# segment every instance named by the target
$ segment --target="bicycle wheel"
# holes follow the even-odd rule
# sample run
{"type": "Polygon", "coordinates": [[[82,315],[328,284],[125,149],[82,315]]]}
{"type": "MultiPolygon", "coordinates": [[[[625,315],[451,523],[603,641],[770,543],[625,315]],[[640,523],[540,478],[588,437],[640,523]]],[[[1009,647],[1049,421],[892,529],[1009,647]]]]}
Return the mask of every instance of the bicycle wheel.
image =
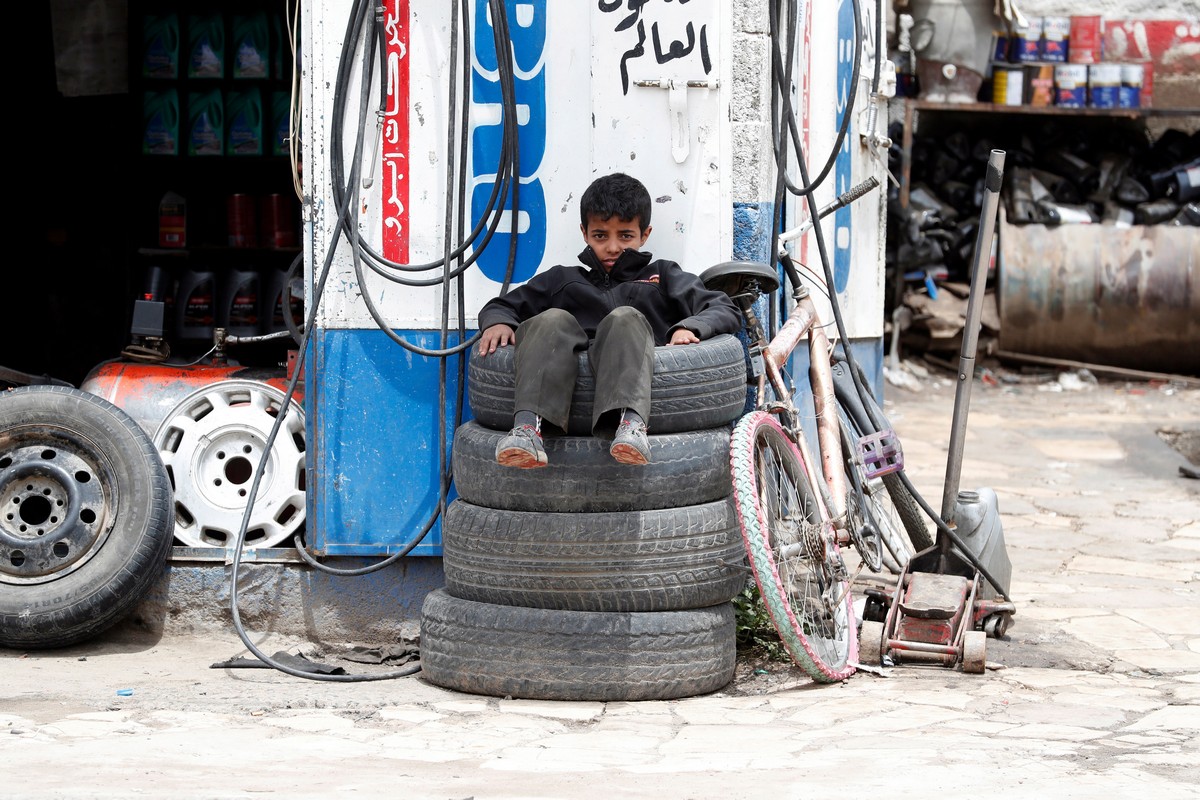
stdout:
{"type": "MultiPolygon", "coordinates": [[[[884,517],[893,521],[888,527],[894,531],[906,533],[912,548],[919,552],[934,545],[929,529],[926,516],[898,473],[890,473],[870,480],[868,503],[880,511],[876,519],[881,527],[888,525],[884,517]]],[[[867,396],[869,406],[865,406],[850,375],[846,363],[838,361],[832,365],[836,397],[840,411],[845,414],[853,436],[859,438],[879,430],[877,424],[890,429],[890,423],[873,397],[867,396]]],[[[884,533],[884,545],[901,567],[908,562],[906,556],[902,562],[897,552],[911,554],[912,550],[901,542],[888,545],[888,534],[884,533]]],[[[862,465],[858,465],[859,475],[863,472],[862,465]]]]}
{"type": "Polygon", "coordinates": [[[805,466],[794,443],[771,415],[761,411],[745,416],[735,428],[731,442],[731,466],[735,503],[748,556],[764,602],[782,641],[795,662],[817,682],[835,682],[853,675],[858,648],[847,570],[805,466]]]}
{"type": "MultiPolygon", "coordinates": [[[[848,477],[857,475],[857,484],[861,486],[863,507],[851,516],[869,524],[877,534],[883,549],[882,558],[883,566],[897,575],[907,564],[914,551],[906,532],[906,528],[884,479],[897,477],[893,475],[868,478],[863,465],[854,448],[854,440],[863,436],[853,419],[839,403],[838,410],[845,434],[851,441],[843,441],[843,449],[848,477]]],[[[852,508],[858,502],[853,478],[850,482],[848,506],[852,508]]],[[[911,502],[912,498],[905,493],[904,498],[911,502]]],[[[863,557],[869,562],[869,553],[863,557]]],[[[902,490],[904,484],[898,482],[902,490]]]]}

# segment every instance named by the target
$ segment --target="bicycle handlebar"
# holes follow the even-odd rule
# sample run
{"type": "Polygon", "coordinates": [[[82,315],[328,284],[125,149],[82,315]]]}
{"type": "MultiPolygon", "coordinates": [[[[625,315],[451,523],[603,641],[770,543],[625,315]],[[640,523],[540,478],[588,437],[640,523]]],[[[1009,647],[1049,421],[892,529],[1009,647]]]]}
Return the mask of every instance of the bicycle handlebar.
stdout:
{"type": "MultiPolygon", "coordinates": [[[[873,176],[843,193],[837,199],[835,208],[840,208],[856,200],[879,186],[879,180],[873,176]]],[[[829,211],[828,207],[821,211],[821,217],[825,216],[829,211]]]]}
{"type": "MultiPolygon", "coordinates": [[[[819,210],[818,219],[823,218],[855,201],[876,188],[880,185],[879,181],[874,175],[866,180],[852,187],[840,195],[832,202],[819,210]]],[[[782,253],[784,243],[800,237],[813,227],[813,220],[809,219],[798,226],[781,234],[778,238],[779,249],[782,253]]]]}

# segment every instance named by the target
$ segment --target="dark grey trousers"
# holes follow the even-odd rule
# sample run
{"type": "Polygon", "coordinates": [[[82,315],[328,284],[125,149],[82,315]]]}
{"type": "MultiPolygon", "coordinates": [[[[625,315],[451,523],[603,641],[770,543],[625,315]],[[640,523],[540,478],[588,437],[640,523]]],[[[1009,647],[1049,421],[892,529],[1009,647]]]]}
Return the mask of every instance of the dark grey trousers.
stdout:
{"type": "Polygon", "coordinates": [[[615,431],[621,410],[629,408],[649,422],[651,380],[654,366],[654,342],[651,327],[640,311],[624,305],[615,309],[602,320],[590,345],[585,333],[571,314],[560,309],[550,309],[522,323],[517,329],[514,359],[515,377],[515,411],[531,411],[559,428],[566,430],[578,368],[578,353],[587,349],[596,387],[592,424],[593,435],[615,431]]]}

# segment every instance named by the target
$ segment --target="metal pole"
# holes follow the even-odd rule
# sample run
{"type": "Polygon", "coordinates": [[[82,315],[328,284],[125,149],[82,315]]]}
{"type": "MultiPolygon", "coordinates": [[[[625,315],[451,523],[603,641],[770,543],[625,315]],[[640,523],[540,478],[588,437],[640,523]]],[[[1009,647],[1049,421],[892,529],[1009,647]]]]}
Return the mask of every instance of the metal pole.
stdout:
{"type": "Polygon", "coordinates": [[[992,150],[988,161],[980,223],[975,246],[965,328],[963,334],[951,431],[944,493],[942,500],[941,517],[952,529],[955,525],[955,520],[965,436],[966,423],[969,407],[982,309],[986,286],[987,266],[990,258],[1001,189],[1005,151],[992,150]]]}

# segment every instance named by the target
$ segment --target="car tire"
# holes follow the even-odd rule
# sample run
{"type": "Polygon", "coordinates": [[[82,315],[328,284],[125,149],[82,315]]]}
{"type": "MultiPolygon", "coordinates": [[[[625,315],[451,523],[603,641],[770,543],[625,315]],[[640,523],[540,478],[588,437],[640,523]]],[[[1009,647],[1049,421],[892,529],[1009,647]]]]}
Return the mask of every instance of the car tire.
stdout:
{"type": "Polygon", "coordinates": [[[422,676],[433,685],[474,694],[527,699],[589,701],[664,700],[710,693],[724,687],[732,680],[736,664],[735,621],[732,603],[683,611],[640,613],[604,613],[548,610],[481,603],[453,597],[442,589],[428,594],[422,608],[421,645],[422,676]]]}
{"type": "MultiPolygon", "coordinates": [[[[728,333],[692,345],[655,347],[649,429],[656,434],[707,429],[729,424],[741,415],[746,402],[746,374],[744,349],[740,339],[728,333]]],[[[509,430],[512,426],[514,410],[514,347],[502,347],[482,358],[472,349],[468,369],[468,397],[473,415],[484,426],[497,430],[509,430]]],[[[579,353],[578,374],[566,433],[573,435],[591,434],[595,387],[587,352],[579,353]]]]}
{"type": "Polygon", "coordinates": [[[507,432],[492,430],[473,420],[461,426],[455,434],[453,452],[453,472],[459,497],[475,505],[504,510],[554,512],[593,512],[645,510],[706,503],[729,496],[732,490],[728,466],[730,428],[724,427],[698,431],[649,436],[651,460],[647,465],[631,466],[616,462],[608,453],[610,441],[589,436],[543,436],[549,465],[538,469],[517,469],[496,463],[496,446],[507,432]]]}
{"type": "Polygon", "coordinates": [[[148,434],[129,415],[104,399],[70,387],[30,386],[0,395],[0,569],[0,646],[27,649],[61,647],[91,638],[125,617],[163,572],[172,539],[174,519],[171,486],[161,459],[148,434]]]}
{"type": "Polygon", "coordinates": [[[605,612],[649,612],[705,607],[732,600],[743,588],[748,575],[741,535],[732,502],[727,499],[695,506],[630,512],[558,513],[508,511],[480,507],[457,500],[448,507],[443,520],[443,565],[447,590],[455,597],[489,603],[547,609],[605,612]]]}

